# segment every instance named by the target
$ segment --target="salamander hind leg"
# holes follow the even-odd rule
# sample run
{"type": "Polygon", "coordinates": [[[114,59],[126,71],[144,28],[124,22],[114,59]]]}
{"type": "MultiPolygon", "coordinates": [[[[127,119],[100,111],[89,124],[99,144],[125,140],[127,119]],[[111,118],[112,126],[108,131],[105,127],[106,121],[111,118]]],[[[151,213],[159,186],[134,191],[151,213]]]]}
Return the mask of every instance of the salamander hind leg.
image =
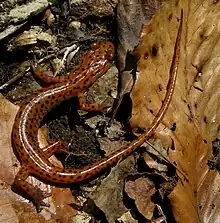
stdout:
{"type": "Polygon", "coordinates": [[[80,110],[88,111],[92,111],[106,113],[108,108],[98,104],[90,104],[86,102],[86,98],[85,98],[84,94],[80,93],[76,96],[78,96],[78,105],[80,110]]]}
{"type": "Polygon", "coordinates": [[[36,207],[38,213],[39,212],[42,210],[41,206],[49,206],[49,204],[47,204],[42,200],[50,196],[52,195],[50,194],[42,191],[38,188],[25,181],[28,177],[30,175],[28,169],[28,168],[23,166],[19,171],[17,174],[11,187],[12,191],[32,201],[36,207]]]}
{"type": "Polygon", "coordinates": [[[66,148],[64,144],[60,141],[55,142],[54,144],[47,146],[43,148],[44,155],[48,158],[50,158],[53,154],[57,152],[64,153],[66,152],[66,148]]]}

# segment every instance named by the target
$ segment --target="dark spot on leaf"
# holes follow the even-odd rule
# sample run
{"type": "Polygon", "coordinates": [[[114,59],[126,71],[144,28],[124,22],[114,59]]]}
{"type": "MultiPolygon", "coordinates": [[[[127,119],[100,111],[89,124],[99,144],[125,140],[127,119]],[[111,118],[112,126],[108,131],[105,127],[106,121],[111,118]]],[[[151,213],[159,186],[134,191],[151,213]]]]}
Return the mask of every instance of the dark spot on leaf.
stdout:
{"type": "Polygon", "coordinates": [[[175,131],[176,129],[176,123],[173,123],[173,124],[170,129],[171,131],[175,131]]]}
{"type": "Polygon", "coordinates": [[[168,21],[171,21],[173,15],[171,14],[173,13],[169,14],[168,19],[168,21]]]}
{"type": "Polygon", "coordinates": [[[158,86],[159,91],[162,91],[162,85],[160,83],[158,86]]]}
{"type": "Polygon", "coordinates": [[[148,52],[145,52],[144,55],[144,59],[146,60],[149,56],[148,52]]]}
{"type": "Polygon", "coordinates": [[[152,47],[151,51],[152,55],[152,56],[156,57],[158,53],[158,47],[154,44],[152,47]]]}

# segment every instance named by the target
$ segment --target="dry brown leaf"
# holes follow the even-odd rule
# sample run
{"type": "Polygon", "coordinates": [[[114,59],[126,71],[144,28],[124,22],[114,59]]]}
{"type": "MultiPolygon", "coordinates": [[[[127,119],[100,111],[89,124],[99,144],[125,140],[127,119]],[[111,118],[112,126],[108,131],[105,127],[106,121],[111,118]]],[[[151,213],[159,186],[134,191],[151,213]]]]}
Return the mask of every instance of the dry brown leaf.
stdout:
{"type": "Polygon", "coordinates": [[[134,167],[135,166],[133,157],[128,157],[125,161],[120,163],[114,168],[112,168],[111,172],[106,178],[102,180],[101,184],[97,189],[90,197],[94,202],[97,207],[104,213],[106,218],[108,222],[116,222],[114,221],[123,215],[121,214],[123,214],[128,211],[124,204],[123,189],[124,191],[124,182],[128,175],[137,173],[134,167]]]}
{"type": "MultiPolygon", "coordinates": [[[[173,139],[175,149],[168,154],[171,161],[175,161],[178,167],[188,177],[189,183],[180,179],[174,190],[169,197],[172,205],[175,218],[177,222],[220,222],[219,211],[220,206],[219,185],[220,179],[219,174],[209,169],[206,162],[211,158],[212,146],[212,142],[217,137],[219,129],[220,115],[219,109],[220,101],[220,27],[219,19],[220,13],[220,6],[219,1],[205,0],[189,1],[179,0],[181,1],[170,0],[163,5],[150,24],[144,26],[140,44],[138,48],[141,58],[139,62],[139,66],[140,74],[132,92],[133,108],[132,124],[136,127],[147,128],[158,110],[166,93],[166,87],[169,76],[169,71],[172,58],[174,45],[179,24],[177,18],[180,14],[181,8],[183,8],[184,14],[180,61],[179,69],[176,86],[171,105],[168,110],[159,129],[163,134],[173,139]],[[176,122],[176,128],[173,132],[171,128],[176,122]]],[[[184,178],[180,174],[179,178],[184,178]]]]}
{"type": "Polygon", "coordinates": [[[149,180],[145,178],[139,178],[133,181],[130,180],[125,183],[125,191],[128,195],[128,196],[134,200],[138,210],[142,215],[146,217],[146,219],[151,220],[153,216],[153,214],[156,204],[151,201],[152,197],[156,192],[157,191],[155,187],[154,183],[149,180]]]}
{"type": "Polygon", "coordinates": [[[116,115],[121,104],[124,99],[125,94],[130,94],[136,79],[137,58],[131,53],[138,44],[140,38],[141,30],[142,26],[150,21],[152,17],[159,8],[163,1],[163,0],[143,1],[137,0],[119,0],[117,6],[116,14],[117,18],[117,65],[119,72],[119,86],[120,86],[117,98],[118,100],[116,105],[113,110],[111,119],[110,123],[112,122],[116,115]]]}

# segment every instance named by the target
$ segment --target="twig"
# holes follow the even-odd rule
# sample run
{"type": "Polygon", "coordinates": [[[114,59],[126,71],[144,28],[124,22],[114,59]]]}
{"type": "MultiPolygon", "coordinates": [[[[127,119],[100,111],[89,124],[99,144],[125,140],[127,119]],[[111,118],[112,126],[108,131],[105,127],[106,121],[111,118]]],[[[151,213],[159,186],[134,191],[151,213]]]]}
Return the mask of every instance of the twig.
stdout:
{"type": "Polygon", "coordinates": [[[17,31],[25,25],[27,24],[27,21],[23,23],[16,26],[14,25],[9,25],[4,31],[0,33],[0,41],[4,40],[4,39],[10,35],[11,35],[17,31]]]}
{"type": "Polygon", "coordinates": [[[154,145],[148,141],[145,141],[146,145],[147,144],[152,148],[166,161],[170,164],[183,176],[186,181],[190,181],[188,179],[182,171],[178,169],[178,167],[174,164],[169,161],[160,151],[158,151],[154,145]]]}
{"type": "Polygon", "coordinates": [[[156,204],[156,206],[158,210],[158,212],[163,216],[156,218],[158,219],[151,220],[151,223],[161,223],[162,222],[167,223],[166,218],[166,216],[165,216],[161,207],[162,206],[160,206],[156,204]]]}
{"type": "Polygon", "coordinates": [[[55,72],[54,71],[54,75],[55,77],[58,72],[59,74],[59,70],[60,71],[63,66],[64,68],[64,64],[66,60],[66,59],[70,52],[71,52],[75,49],[74,53],[75,53],[74,55],[78,52],[79,48],[76,44],[72,44],[74,45],[65,48],[65,52],[60,64],[58,66],[55,72]]]}
{"type": "Polygon", "coordinates": [[[4,84],[0,86],[0,91],[3,90],[13,83],[15,82],[22,77],[28,72],[30,71],[30,67],[29,67],[24,71],[15,76],[7,82],[4,84]]]}

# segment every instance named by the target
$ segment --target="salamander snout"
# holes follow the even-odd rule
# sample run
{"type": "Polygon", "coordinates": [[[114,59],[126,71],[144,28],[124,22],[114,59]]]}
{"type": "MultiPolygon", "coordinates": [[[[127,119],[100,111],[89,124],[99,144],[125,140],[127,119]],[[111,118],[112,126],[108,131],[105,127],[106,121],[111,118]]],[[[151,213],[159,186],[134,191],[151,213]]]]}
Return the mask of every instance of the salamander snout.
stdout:
{"type": "Polygon", "coordinates": [[[97,57],[106,59],[110,61],[112,61],[114,57],[115,53],[115,48],[113,43],[109,41],[104,41],[100,42],[91,44],[91,51],[93,55],[97,55],[97,57]]]}
{"type": "Polygon", "coordinates": [[[115,48],[113,43],[109,41],[108,40],[105,44],[105,55],[108,60],[112,61],[114,57],[115,53],[115,48]]]}

